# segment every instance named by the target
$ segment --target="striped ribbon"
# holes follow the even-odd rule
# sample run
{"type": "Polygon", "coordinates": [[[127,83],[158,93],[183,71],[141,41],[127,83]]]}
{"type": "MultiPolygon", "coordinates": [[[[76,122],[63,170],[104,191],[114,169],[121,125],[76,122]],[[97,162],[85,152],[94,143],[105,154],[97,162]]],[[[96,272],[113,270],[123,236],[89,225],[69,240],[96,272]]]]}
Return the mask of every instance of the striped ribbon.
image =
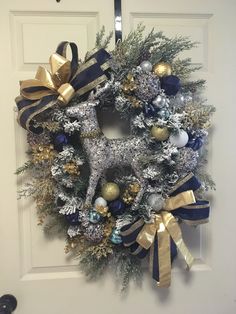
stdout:
{"type": "Polygon", "coordinates": [[[20,96],[16,97],[16,102],[18,109],[18,121],[21,126],[29,131],[36,133],[41,132],[41,128],[35,128],[33,124],[33,119],[41,118],[43,113],[57,104],[67,105],[73,96],[76,94],[84,98],[98,85],[107,80],[108,76],[109,63],[110,55],[105,49],[96,49],[87,54],[85,61],[81,66],[78,66],[78,49],[75,43],[71,42],[61,42],[57,48],[56,53],[52,54],[49,60],[50,67],[50,71],[49,71],[43,67],[39,66],[34,79],[25,80],[20,82],[20,96]],[[72,55],[72,59],[71,61],[66,58],[66,54],[68,45],[71,49],[72,55]]]}

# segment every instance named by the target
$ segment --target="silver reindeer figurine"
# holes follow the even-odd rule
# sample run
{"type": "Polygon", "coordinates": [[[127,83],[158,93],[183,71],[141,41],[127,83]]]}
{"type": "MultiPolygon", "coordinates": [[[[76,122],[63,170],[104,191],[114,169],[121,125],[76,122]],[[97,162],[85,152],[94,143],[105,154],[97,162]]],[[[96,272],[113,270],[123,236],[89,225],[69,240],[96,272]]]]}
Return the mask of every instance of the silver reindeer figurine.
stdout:
{"type": "Polygon", "coordinates": [[[89,160],[90,172],[89,184],[86,196],[85,207],[91,205],[99,179],[104,177],[106,169],[116,166],[130,165],[139,181],[140,186],[140,190],[136,197],[132,206],[132,210],[136,209],[144,194],[146,185],[146,181],[142,176],[142,171],[139,165],[139,159],[142,153],[147,151],[147,145],[144,140],[139,137],[135,136],[122,139],[107,139],[102,133],[97,120],[96,108],[97,102],[93,100],[88,100],[87,102],[79,103],[70,107],[66,111],[67,115],[76,119],[81,122],[81,132],[80,136],[82,139],[82,145],[85,150],[89,160]]]}

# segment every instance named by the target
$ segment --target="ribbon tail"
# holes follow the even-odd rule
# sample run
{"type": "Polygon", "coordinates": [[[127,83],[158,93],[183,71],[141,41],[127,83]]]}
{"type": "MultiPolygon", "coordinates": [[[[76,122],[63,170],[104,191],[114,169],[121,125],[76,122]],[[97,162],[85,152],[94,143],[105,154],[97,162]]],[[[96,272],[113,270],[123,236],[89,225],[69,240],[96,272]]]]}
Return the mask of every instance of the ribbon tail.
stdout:
{"type": "Polygon", "coordinates": [[[193,263],[194,259],[190,252],[185,244],[183,239],[181,230],[175,218],[172,214],[167,212],[163,212],[162,214],[163,222],[171,237],[175,243],[178,249],[183,256],[187,266],[188,271],[190,269],[193,263]]]}
{"type": "Polygon", "coordinates": [[[170,236],[168,232],[163,223],[159,224],[164,226],[162,226],[158,231],[158,254],[159,274],[159,282],[156,284],[160,287],[169,287],[171,282],[171,259],[170,240],[170,236]]]}

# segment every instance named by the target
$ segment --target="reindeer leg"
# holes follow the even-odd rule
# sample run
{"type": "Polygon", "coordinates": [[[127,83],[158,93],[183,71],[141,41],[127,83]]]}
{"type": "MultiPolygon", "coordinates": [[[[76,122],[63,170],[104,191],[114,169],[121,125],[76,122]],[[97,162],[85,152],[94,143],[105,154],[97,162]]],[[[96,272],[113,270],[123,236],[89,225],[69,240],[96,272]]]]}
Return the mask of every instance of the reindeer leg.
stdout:
{"type": "Polygon", "coordinates": [[[107,183],[106,175],[106,171],[104,170],[101,175],[100,178],[100,185],[102,186],[107,183]]]}
{"type": "Polygon", "coordinates": [[[135,174],[139,180],[140,186],[140,190],[135,198],[135,199],[132,205],[131,210],[136,210],[141,201],[147,185],[147,180],[143,178],[142,173],[142,169],[141,171],[140,166],[138,162],[139,161],[133,160],[132,164],[131,165],[133,170],[135,174]]]}
{"type": "Polygon", "coordinates": [[[87,190],[85,204],[84,206],[86,207],[84,208],[89,207],[92,205],[92,200],[95,193],[95,190],[97,186],[98,181],[101,176],[101,172],[95,171],[93,171],[90,176],[89,181],[89,185],[87,190]]]}

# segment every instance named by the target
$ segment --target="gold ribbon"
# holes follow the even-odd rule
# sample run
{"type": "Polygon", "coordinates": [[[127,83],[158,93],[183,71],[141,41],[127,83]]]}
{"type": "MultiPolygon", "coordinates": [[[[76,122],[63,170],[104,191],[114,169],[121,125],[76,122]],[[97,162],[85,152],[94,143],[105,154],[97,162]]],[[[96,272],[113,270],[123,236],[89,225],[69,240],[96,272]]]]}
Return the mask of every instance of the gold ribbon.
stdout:
{"type": "Polygon", "coordinates": [[[185,244],[182,237],[182,233],[178,223],[174,216],[171,213],[171,211],[180,207],[188,205],[196,202],[194,195],[192,190],[189,190],[178,194],[178,195],[170,197],[166,200],[163,208],[160,212],[155,215],[153,223],[146,223],[141,230],[138,235],[136,241],[140,246],[146,249],[150,249],[150,264],[151,270],[153,267],[153,262],[154,246],[155,238],[158,242],[158,259],[159,279],[158,286],[162,287],[166,287],[170,286],[171,278],[171,265],[170,242],[170,236],[175,243],[177,247],[183,256],[189,270],[193,263],[193,258],[191,254],[185,244]]]}
{"type": "Polygon", "coordinates": [[[20,82],[20,86],[21,96],[31,100],[38,100],[44,97],[49,95],[58,94],[58,99],[64,103],[67,104],[73,96],[75,92],[74,88],[68,83],[71,75],[71,62],[64,57],[56,53],[51,55],[49,62],[51,70],[50,72],[43,67],[39,66],[36,74],[34,79],[25,80],[20,82]],[[33,87],[41,87],[46,88],[38,91],[28,92],[26,88],[31,88],[33,87]]]}

